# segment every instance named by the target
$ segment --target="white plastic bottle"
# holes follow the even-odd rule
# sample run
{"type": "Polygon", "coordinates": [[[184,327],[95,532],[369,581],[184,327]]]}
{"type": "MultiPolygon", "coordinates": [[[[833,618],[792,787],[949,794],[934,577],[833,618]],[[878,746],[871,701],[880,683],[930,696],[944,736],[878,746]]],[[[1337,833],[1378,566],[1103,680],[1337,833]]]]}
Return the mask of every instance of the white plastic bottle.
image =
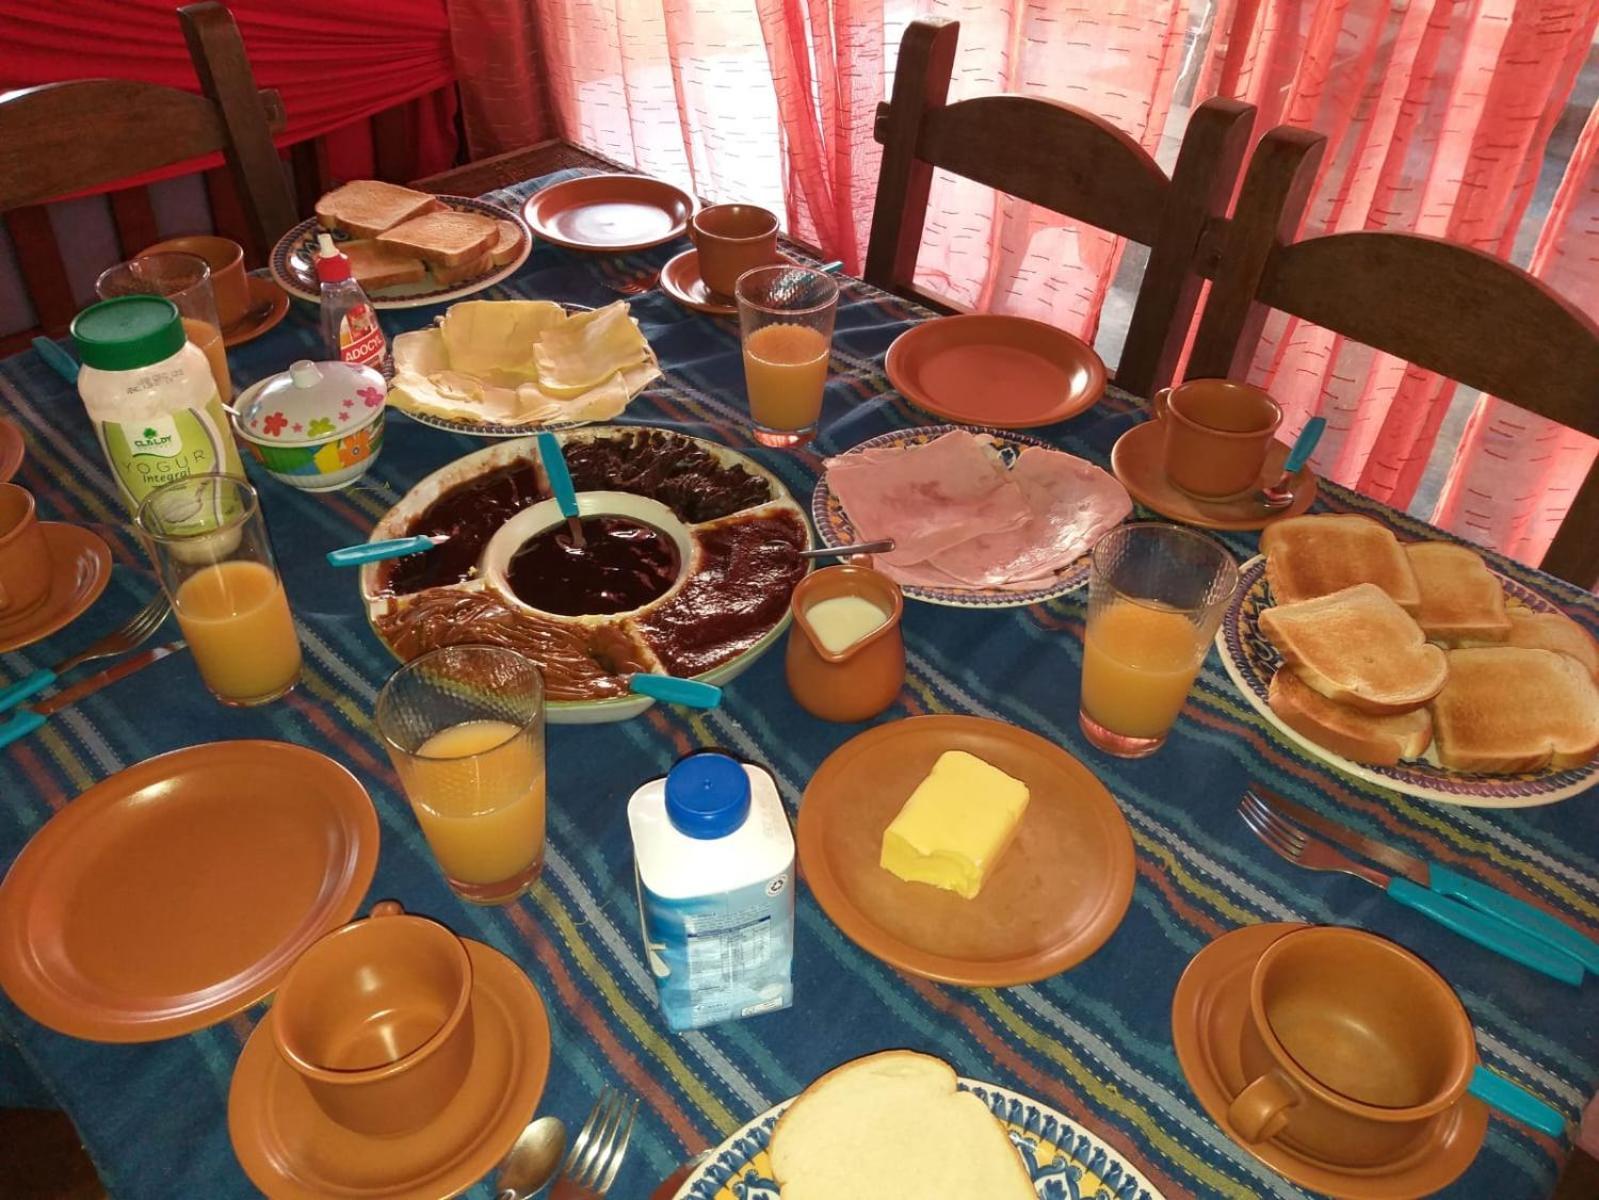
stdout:
{"type": "Polygon", "coordinates": [[[683,758],[664,779],[648,781],[629,799],[628,814],[635,855],[635,873],[647,960],[656,979],[663,1014],[670,1029],[683,1030],[784,1008],[791,1004],[794,913],[794,839],[774,782],[765,771],[713,751],[683,758]]]}
{"type": "Polygon", "coordinates": [[[332,360],[367,366],[382,372],[388,348],[375,311],[361,285],[353,276],[348,258],[338,250],[331,236],[323,232],[319,237],[319,252],[315,264],[320,286],[321,325],[328,356],[332,360]]]}

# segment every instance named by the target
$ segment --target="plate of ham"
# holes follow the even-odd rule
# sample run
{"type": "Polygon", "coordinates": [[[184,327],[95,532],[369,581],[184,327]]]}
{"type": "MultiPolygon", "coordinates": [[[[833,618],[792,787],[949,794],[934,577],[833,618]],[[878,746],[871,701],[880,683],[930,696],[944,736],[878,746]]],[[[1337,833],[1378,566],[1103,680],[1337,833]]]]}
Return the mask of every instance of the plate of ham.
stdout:
{"type": "Polygon", "coordinates": [[[890,537],[897,542],[894,552],[873,557],[873,566],[898,582],[908,597],[946,606],[981,608],[1023,606],[1051,599],[1083,585],[1087,576],[1087,552],[1102,533],[1123,521],[1133,510],[1128,493],[1110,473],[1030,436],[1006,431],[943,424],[882,434],[828,460],[812,499],[812,518],[822,539],[829,547],[890,537]]]}

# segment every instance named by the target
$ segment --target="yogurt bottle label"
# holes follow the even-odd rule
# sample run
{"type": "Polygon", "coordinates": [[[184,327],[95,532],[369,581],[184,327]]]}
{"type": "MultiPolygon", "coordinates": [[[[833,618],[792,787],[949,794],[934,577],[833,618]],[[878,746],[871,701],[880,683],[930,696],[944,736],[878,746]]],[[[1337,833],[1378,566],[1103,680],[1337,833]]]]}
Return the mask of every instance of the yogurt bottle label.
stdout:
{"type": "Polygon", "coordinates": [[[224,420],[219,398],[214,395],[203,409],[186,409],[129,422],[101,421],[97,427],[98,438],[116,479],[132,510],[136,512],[145,497],[157,488],[192,475],[213,472],[244,474],[233,441],[224,420]]]}

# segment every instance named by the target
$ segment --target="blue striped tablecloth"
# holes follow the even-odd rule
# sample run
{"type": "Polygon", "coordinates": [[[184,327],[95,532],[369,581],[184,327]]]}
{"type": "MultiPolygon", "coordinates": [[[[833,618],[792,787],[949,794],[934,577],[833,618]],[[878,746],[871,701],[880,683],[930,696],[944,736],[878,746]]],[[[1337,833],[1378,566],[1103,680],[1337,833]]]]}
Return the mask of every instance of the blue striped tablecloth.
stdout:
{"type": "MultiPolygon", "coordinates": [[[[1231,686],[1213,653],[1168,746],[1147,761],[1114,761],[1087,748],[1075,724],[1084,598],[1079,594],[1027,608],[983,613],[908,604],[904,622],[910,673],[899,703],[879,721],[921,713],[973,713],[1015,722],[1054,740],[1092,766],[1122,804],[1137,848],[1137,887],[1115,937],[1082,966],[1035,986],[974,992],[904,977],[854,948],[801,889],[793,1009],[684,1036],[664,1030],[639,948],[624,805],[631,791],[693,746],[719,744],[770,768],[792,808],[821,759],[860,729],[816,721],[794,706],[774,652],[730,687],[724,707],[707,715],[662,706],[625,725],[550,728],[550,861],[532,897],[501,911],[457,903],[438,877],[369,724],[376,691],[394,663],[365,624],[353,575],[326,567],[323,552],[355,541],[424,474],[482,444],[393,417],[381,457],[359,488],[315,498],[262,479],[263,501],[306,649],[304,684],[286,701],[246,712],[212,704],[186,655],[166,660],[55,718],[44,731],[0,753],[0,864],[7,864],[49,816],[90,784],[149,755],[208,740],[264,736],[311,746],[350,766],[370,789],[382,819],[382,853],[370,898],[392,897],[512,956],[539,986],[550,1011],[556,1058],[542,1109],[579,1122],[604,1084],[617,1083],[643,1096],[640,1127],[613,1195],[642,1198],[678,1163],[844,1059],[886,1047],[911,1046],[1049,1103],[1106,1139],[1172,1198],[1302,1195],[1230,1142],[1204,1114],[1177,1069],[1168,1020],[1173,989],[1185,964],[1207,941],[1242,923],[1289,919],[1356,924],[1398,939],[1432,961],[1460,991],[1486,1062],[1573,1118],[1599,1082],[1599,992],[1591,981],[1581,993],[1518,968],[1410,914],[1358,880],[1301,872],[1245,834],[1234,808],[1251,778],[1391,841],[1537,900],[1592,933],[1599,928],[1599,794],[1521,812],[1473,811],[1399,799],[1344,778],[1277,738],[1231,686]]],[[[0,999],[0,1028],[34,1079],[73,1118],[114,1197],[224,1199],[254,1194],[229,1149],[224,1113],[231,1069],[259,1009],[182,1039],[141,1046],[94,1045],[55,1035],[0,999]]],[[[896,299],[851,283],[841,306],[821,438],[801,453],[761,450],[747,436],[736,323],[687,311],[657,290],[632,301],[666,373],[625,419],[681,428],[756,455],[806,499],[823,457],[893,428],[930,423],[888,386],[882,355],[917,315],[896,299]]],[[[84,618],[50,639],[0,658],[0,681],[52,662],[128,617],[156,585],[123,517],[77,397],[31,350],[0,362],[0,409],[22,423],[29,449],[20,477],[49,517],[94,525],[113,546],[117,566],[105,595],[84,618]]],[[[601,305],[615,298],[608,284],[665,261],[680,245],[610,260],[540,244],[518,274],[491,294],[601,305]]],[[[1533,1198],[1548,1194],[1565,1147],[1496,1116],[1480,1156],[1449,1197],[1533,1198]]],[[[282,327],[229,355],[238,388],[303,357],[320,357],[314,309],[297,303],[282,327]]],[[[1104,464],[1115,438],[1142,417],[1115,393],[1088,414],[1041,433],[1060,446],[1104,464]]],[[[1596,599],[1534,572],[1496,561],[1496,568],[1531,582],[1599,629],[1596,599]]],[[[1375,513],[1412,536],[1426,527],[1334,487],[1323,488],[1323,506],[1375,513]]],[[[422,326],[436,310],[383,314],[390,332],[422,326]]],[[[1255,553],[1254,536],[1225,538],[1241,558],[1255,553]]],[[[533,184],[497,196],[515,204],[533,184]]]]}

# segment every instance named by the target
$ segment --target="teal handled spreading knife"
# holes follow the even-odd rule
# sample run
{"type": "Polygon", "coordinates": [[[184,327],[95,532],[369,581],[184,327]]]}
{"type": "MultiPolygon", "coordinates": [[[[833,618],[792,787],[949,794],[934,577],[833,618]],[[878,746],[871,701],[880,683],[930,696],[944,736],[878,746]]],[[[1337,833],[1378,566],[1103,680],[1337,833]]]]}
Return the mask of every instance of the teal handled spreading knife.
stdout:
{"type": "Polygon", "coordinates": [[[721,687],[689,679],[644,673],[634,673],[629,678],[630,689],[633,693],[647,696],[670,703],[705,709],[716,708],[721,702],[723,694],[721,687]]]}
{"type": "Polygon", "coordinates": [[[426,551],[448,540],[448,534],[437,534],[380,540],[336,549],[328,552],[325,557],[329,564],[340,567],[355,566],[371,562],[406,556],[426,551]]]}
{"type": "Polygon", "coordinates": [[[63,689],[41,702],[19,710],[7,721],[0,725],[0,747],[4,747],[42,727],[49,716],[154,663],[186,648],[186,643],[180,640],[141,651],[69,687],[63,689]]]}

